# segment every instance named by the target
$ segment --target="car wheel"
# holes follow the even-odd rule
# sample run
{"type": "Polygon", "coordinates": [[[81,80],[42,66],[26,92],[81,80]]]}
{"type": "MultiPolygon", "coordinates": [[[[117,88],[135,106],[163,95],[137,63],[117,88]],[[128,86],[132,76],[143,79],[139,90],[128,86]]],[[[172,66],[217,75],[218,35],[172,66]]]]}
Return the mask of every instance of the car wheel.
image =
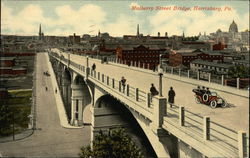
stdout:
{"type": "Polygon", "coordinates": [[[213,99],[210,103],[211,108],[216,108],[217,106],[217,102],[214,100],[213,99]]]}
{"type": "Polygon", "coordinates": [[[199,104],[201,103],[199,98],[197,97],[195,97],[195,101],[198,105],[199,104]]]}
{"type": "Polygon", "coordinates": [[[202,96],[203,101],[207,102],[209,99],[208,94],[203,94],[203,98],[202,96]]]}
{"type": "Polygon", "coordinates": [[[223,108],[227,106],[227,102],[224,100],[222,100],[221,108],[222,106],[223,108]]]}

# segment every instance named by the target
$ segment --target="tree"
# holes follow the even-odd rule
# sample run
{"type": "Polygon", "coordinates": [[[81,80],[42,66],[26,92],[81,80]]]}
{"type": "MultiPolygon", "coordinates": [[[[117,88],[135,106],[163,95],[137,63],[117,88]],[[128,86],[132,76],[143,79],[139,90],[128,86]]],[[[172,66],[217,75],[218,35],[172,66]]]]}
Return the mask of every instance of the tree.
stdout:
{"type": "Polygon", "coordinates": [[[10,128],[10,126],[12,122],[11,115],[12,117],[12,113],[11,110],[8,105],[0,105],[0,132],[1,136],[3,134],[5,134],[5,130],[11,129],[10,128]]]}
{"type": "Polygon", "coordinates": [[[124,129],[119,128],[117,129],[110,130],[109,129],[108,134],[105,134],[100,130],[98,134],[96,135],[94,140],[92,150],[90,146],[90,145],[81,148],[81,153],[80,151],[79,156],[82,158],[90,158],[88,157],[95,158],[140,158],[144,157],[141,154],[140,150],[128,135],[126,134],[124,129]]]}
{"type": "Polygon", "coordinates": [[[248,78],[249,76],[249,68],[243,65],[238,65],[236,66],[230,67],[228,73],[229,76],[233,78],[248,78]]]}

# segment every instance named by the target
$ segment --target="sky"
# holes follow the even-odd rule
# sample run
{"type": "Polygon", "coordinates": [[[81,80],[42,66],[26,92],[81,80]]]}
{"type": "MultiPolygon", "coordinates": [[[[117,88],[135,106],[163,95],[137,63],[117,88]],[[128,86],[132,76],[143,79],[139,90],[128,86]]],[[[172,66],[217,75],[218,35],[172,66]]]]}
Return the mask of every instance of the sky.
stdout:
{"type": "Polygon", "coordinates": [[[238,26],[239,31],[244,31],[249,28],[249,1],[213,0],[197,0],[193,1],[185,0],[165,0],[151,1],[147,0],[127,1],[96,0],[92,1],[84,0],[45,0],[41,1],[37,0],[1,0],[1,33],[4,34],[27,35],[37,35],[39,30],[39,25],[42,24],[42,30],[45,35],[54,35],[67,36],[75,33],[78,35],[88,34],[95,35],[99,32],[108,32],[111,36],[135,35],[137,30],[137,23],[140,27],[140,33],[147,35],[157,35],[158,31],[164,36],[166,31],[170,35],[180,35],[184,32],[186,36],[191,36],[198,35],[199,32],[208,34],[217,31],[219,28],[223,31],[228,31],[229,26],[232,22],[234,20],[238,26]],[[195,10],[194,6],[203,7],[219,8],[222,10],[195,10]],[[151,10],[133,10],[133,7],[147,7],[154,8],[151,10]],[[168,8],[171,10],[156,10],[157,6],[168,8]],[[186,7],[191,9],[185,11],[186,7]],[[178,6],[178,9],[173,9],[178,6]]]}

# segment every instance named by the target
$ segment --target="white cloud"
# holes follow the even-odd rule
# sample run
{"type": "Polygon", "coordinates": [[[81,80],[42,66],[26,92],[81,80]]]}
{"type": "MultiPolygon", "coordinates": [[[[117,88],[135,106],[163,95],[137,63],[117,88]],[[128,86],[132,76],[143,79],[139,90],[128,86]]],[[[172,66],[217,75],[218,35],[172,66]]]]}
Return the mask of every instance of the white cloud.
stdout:
{"type": "Polygon", "coordinates": [[[92,4],[88,4],[84,5],[77,10],[73,9],[68,5],[60,6],[55,8],[55,12],[59,18],[53,19],[48,17],[44,17],[42,8],[38,5],[29,5],[15,15],[13,14],[12,10],[3,4],[2,8],[1,13],[4,18],[0,20],[5,24],[1,31],[3,32],[7,29],[13,33],[17,33],[33,35],[38,33],[39,22],[43,24],[42,25],[49,29],[44,31],[45,34],[66,35],[72,34],[74,33],[81,34],[85,33],[89,31],[89,26],[94,24],[95,25],[101,25],[106,19],[106,14],[101,7],[92,4]]]}
{"type": "Polygon", "coordinates": [[[134,2],[130,3],[129,8],[132,8],[134,6],[139,7],[141,6],[137,3],[134,2]]]}
{"type": "MultiPolygon", "coordinates": [[[[206,11],[211,13],[209,16],[206,12],[198,11],[155,11],[151,12],[151,16],[146,17],[142,13],[144,12],[136,12],[133,16],[124,14],[123,12],[117,14],[115,19],[109,19],[106,13],[101,6],[90,4],[86,4],[82,6],[77,10],[68,5],[57,6],[54,10],[58,18],[46,17],[45,18],[43,9],[38,5],[28,5],[19,12],[14,14],[12,8],[8,7],[2,2],[1,14],[2,16],[1,20],[2,24],[1,31],[3,33],[37,35],[39,24],[42,23],[42,27],[45,35],[67,35],[75,33],[81,35],[86,33],[97,34],[99,28],[103,32],[108,32],[114,36],[121,36],[125,34],[136,34],[136,25],[140,23],[140,32],[145,34],[148,33],[152,35],[160,31],[163,35],[166,31],[170,35],[181,35],[184,30],[186,35],[196,35],[200,32],[208,32],[206,33],[214,32],[219,28],[224,31],[228,31],[228,28],[232,21],[234,19],[237,24],[240,31],[246,30],[249,25],[249,12],[241,15],[235,10],[228,12],[206,11]],[[148,32],[147,32],[149,28],[152,29],[148,32]]],[[[135,6],[141,6],[137,3],[133,2],[128,5],[128,7],[135,6]]]]}
{"type": "Polygon", "coordinates": [[[111,33],[109,34],[113,36],[131,35],[131,34],[135,35],[136,33],[137,22],[138,23],[143,23],[143,20],[140,20],[137,16],[131,17],[127,15],[122,14],[118,16],[115,22],[111,23],[109,23],[103,27],[103,31],[111,33]]]}
{"type": "MultiPolygon", "coordinates": [[[[237,24],[240,31],[245,30],[249,25],[249,19],[246,19],[249,17],[249,13],[245,13],[244,16],[240,16],[238,12],[236,10],[228,11],[220,11],[222,12],[214,11],[205,11],[208,12],[212,12],[212,14],[205,14],[205,12],[201,11],[193,11],[193,10],[185,12],[186,11],[175,11],[171,10],[173,11],[159,11],[154,15],[149,17],[148,20],[153,29],[152,28],[152,33],[158,32],[158,31],[162,33],[167,32],[171,35],[181,35],[184,30],[187,36],[188,35],[198,35],[199,32],[205,32],[209,33],[214,32],[219,28],[223,30],[224,31],[228,31],[229,26],[232,22],[233,18],[237,24]]],[[[222,8],[224,7],[223,5],[222,8]]]]}

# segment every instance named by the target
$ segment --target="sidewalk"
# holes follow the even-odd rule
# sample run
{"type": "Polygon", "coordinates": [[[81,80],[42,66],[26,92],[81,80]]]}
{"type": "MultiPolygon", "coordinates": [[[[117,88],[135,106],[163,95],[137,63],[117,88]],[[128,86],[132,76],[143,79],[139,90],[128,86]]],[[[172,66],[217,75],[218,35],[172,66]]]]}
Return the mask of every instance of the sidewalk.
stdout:
{"type": "Polygon", "coordinates": [[[30,129],[27,129],[22,132],[18,134],[15,134],[15,139],[13,140],[13,136],[12,135],[10,136],[0,138],[0,143],[4,143],[7,142],[21,140],[26,138],[30,136],[34,133],[34,130],[30,129]]]}
{"type": "Polygon", "coordinates": [[[60,123],[62,127],[67,128],[82,128],[85,126],[78,126],[80,127],[73,126],[68,123],[68,120],[64,105],[62,99],[60,89],[57,87],[59,87],[56,79],[54,71],[50,62],[49,61],[49,57],[47,52],[46,55],[46,59],[48,66],[48,70],[51,76],[52,86],[53,91],[55,92],[55,89],[57,89],[57,93],[54,93],[57,108],[59,115],[60,123]]]}

